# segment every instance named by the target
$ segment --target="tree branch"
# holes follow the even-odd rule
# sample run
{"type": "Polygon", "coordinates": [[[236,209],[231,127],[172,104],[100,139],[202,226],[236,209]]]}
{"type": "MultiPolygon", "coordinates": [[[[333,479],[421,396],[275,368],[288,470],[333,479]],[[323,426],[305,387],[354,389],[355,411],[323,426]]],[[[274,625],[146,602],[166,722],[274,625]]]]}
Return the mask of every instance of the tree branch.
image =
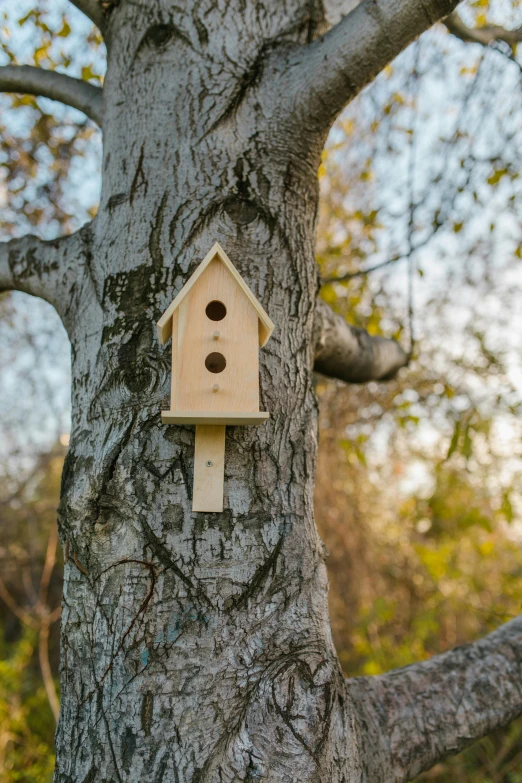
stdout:
{"type": "Polygon", "coordinates": [[[499,26],[488,26],[476,28],[471,28],[466,25],[457,13],[452,13],[443,21],[448,30],[455,36],[465,42],[479,43],[484,46],[501,41],[513,48],[518,43],[522,41],[522,27],[515,30],[511,31],[499,26]]]}
{"type": "Polygon", "coordinates": [[[107,19],[101,6],[97,0],[69,0],[74,5],[97,26],[102,33],[106,32],[107,19]]]}
{"type": "Polygon", "coordinates": [[[40,668],[48,701],[56,723],[59,717],[59,702],[52,674],[49,657],[49,646],[50,624],[49,618],[47,617],[41,620],[39,632],[39,658],[40,668]]]}
{"type": "Polygon", "coordinates": [[[314,370],[326,376],[336,378],[349,383],[362,383],[374,380],[388,380],[394,377],[400,368],[408,365],[409,357],[396,341],[377,336],[372,337],[365,330],[349,325],[342,316],[338,315],[322,300],[317,300],[314,327],[314,337],[315,353],[314,370]]]}
{"type": "Polygon", "coordinates": [[[452,12],[460,0],[363,0],[325,35],[308,45],[295,50],[287,56],[288,74],[291,82],[290,91],[296,112],[310,126],[318,130],[327,130],[339,112],[389,63],[418,36],[435,23],[452,12]]]}
{"type": "Polygon", "coordinates": [[[409,781],[448,756],[459,752],[477,740],[496,729],[504,726],[522,714],[522,616],[505,625],[478,642],[458,647],[451,651],[422,662],[372,678],[355,678],[346,682],[349,695],[362,710],[360,715],[364,741],[367,745],[368,756],[375,765],[368,778],[372,780],[409,781]],[[388,767],[383,777],[383,762],[388,767]]]}
{"type": "Polygon", "coordinates": [[[59,101],[83,112],[101,127],[103,115],[103,90],[84,81],[53,71],[48,71],[30,66],[23,66],[10,65],[0,67],[0,91],[29,94],[40,96],[59,101]]]}
{"type": "Polygon", "coordinates": [[[0,576],[0,597],[16,617],[21,620],[21,622],[35,630],[39,627],[37,621],[27,612],[21,607],[20,607],[7,588],[2,578],[0,576]]]}
{"type": "Polygon", "coordinates": [[[66,264],[64,258],[65,246],[73,240],[73,236],[51,241],[44,241],[34,236],[30,235],[25,237],[0,244],[0,292],[12,290],[20,291],[43,298],[59,309],[60,301],[64,293],[63,288],[66,276],[66,264]]]}

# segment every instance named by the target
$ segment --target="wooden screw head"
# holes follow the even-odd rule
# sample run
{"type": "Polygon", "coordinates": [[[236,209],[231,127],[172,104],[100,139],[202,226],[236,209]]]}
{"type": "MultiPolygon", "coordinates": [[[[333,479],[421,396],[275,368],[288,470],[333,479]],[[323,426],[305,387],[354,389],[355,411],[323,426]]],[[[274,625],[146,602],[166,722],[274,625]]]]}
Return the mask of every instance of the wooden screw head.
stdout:
{"type": "Polygon", "coordinates": [[[221,331],[217,330],[213,332],[212,337],[213,340],[218,340],[220,336],[220,332],[221,331]]]}
{"type": "Polygon", "coordinates": [[[220,387],[219,386],[218,384],[214,384],[212,387],[212,389],[213,393],[214,393],[218,392],[220,387]]]}

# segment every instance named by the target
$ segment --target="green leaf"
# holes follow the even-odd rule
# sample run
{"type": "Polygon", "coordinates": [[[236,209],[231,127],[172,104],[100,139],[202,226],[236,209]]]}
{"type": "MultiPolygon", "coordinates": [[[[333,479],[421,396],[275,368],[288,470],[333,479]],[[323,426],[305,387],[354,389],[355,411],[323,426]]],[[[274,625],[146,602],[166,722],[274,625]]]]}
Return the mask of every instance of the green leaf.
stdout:
{"type": "Polygon", "coordinates": [[[468,459],[471,457],[473,448],[471,434],[471,426],[468,424],[465,429],[463,446],[462,448],[462,452],[465,458],[468,459]]]}
{"type": "Polygon", "coordinates": [[[487,179],[488,184],[493,186],[498,184],[503,177],[508,174],[508,169],[505,168],[501,169],[496,169],[491,176],[487,179]]]}
{"type": "Polygon", "coordinates": [[[34,9],[30,11],[26,14],[26,15],[18,20],[18,23],[20,27],[24,26],[27,21],[31,18],[37,15],[34,9]]]}
{"type": "Polygon", "coordinates": [[[510,524],[513,522],[514,516],[514,512],[510,497],[510,490],[505,490],[502,495],[501,510],[507,522],[510,524]]]}
{"type": "Polygon", "coordinates": [[[452,437],[448,451],[446,459],[449,459],[456,450],[457,450],[459,442],[461,430],[460,420],[456,420],[454,427],[454,431],[452,437]]]}

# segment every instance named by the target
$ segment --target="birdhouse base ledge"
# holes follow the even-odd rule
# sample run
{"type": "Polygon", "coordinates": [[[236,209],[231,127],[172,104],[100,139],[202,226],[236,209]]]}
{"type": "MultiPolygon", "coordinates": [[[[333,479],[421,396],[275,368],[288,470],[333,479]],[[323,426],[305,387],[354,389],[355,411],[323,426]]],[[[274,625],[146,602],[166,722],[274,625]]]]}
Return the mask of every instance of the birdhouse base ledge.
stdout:
{"type": "Polygon", "coordinates": [[[203,412],[195,411],[191,412],[175,411],[161,411],[162,424],[221,425],[259,425],[264,423],[271,415],[267,412],[203,412]]]}

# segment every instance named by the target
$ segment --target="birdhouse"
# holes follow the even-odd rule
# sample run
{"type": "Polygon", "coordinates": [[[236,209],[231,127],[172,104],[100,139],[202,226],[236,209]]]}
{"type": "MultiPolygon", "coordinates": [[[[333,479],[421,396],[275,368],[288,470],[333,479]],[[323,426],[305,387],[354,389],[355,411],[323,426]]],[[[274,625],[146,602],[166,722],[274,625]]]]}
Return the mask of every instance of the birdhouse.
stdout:
{"type": "Polygon", "coordinates": [[[156,324],[161,345],[172,339],[171,409],[161,413],[163,424],[196,424],[193,511],[223,511],[225,425],[251,425],[264,423],[270,414],[259,410],[259,347],[265,346],[275,326],[217,242],[156,324]]]}

